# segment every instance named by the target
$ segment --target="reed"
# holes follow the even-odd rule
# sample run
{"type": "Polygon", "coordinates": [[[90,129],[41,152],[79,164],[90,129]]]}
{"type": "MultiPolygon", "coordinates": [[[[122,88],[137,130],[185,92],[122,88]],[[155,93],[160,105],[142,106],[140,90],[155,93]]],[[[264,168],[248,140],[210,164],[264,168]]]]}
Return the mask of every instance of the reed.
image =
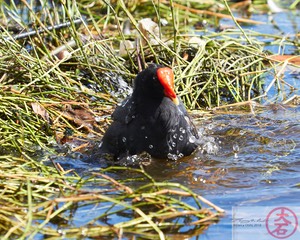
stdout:
{"type": "MultiPolygon", "coordinates": [[[[144,238],[165,239],[166,234],[187,237],[200,234],[209,224],[218,220],[224,211],[180,184],[155,182],[143,169],[111,168],[81,176],[71,169],[65,169],[50,159],[51,154],[57,156],[79,151],[86,148],[92,141],[99,140],[109,122],[109,118],[114,106],[130,93],[132,82],[140,67],[152,61],[172,67],[175,73],[177,92],[190,110],[205,110],[219,109],[236,104],[249,104],[267,96],[263,81],[265,74],[276,70],[277,66],[286,67],[280,63],[275,63],[262,51],[261,42],[255,38],[261,34],[249,31],[231,30],[216,33],[206,30],[193,31],[192,25],[204,20],[214,25],[220,17],[232,18],[229,6],[222,1],[147,1],[23,1],[18,5],[11,1],[9,5],[2,2],[1,8],[0,65],[0,214],[0,234],[2,239],[43,237],[48,239],[97,237],[101,236],[114,237],[130,236],[136,234],[144,238]],[[148,34],[139,28],[139,20],[150,16],[158,23],[159,34],[148,34]],[[136,176],[126,183],[115,176],[126,171],[136,176]],[[139,43],[132,48],[125,46],[125,54],[120,54],[120,47],[125,40],[139,43]],[[125,33],[124,28],[127,20],[130,24],[129,33],[125,33]],[[90,215],[82,223],[79,218],[81,214],[90,215]],[[185,226],[189,226],[188,231],[179,233],[185,226]],[[163,26],[164,21],[169,24],[163,26]]],[[[282,83],[279,72],[267,89],[279,87],[282,83]]],[[[245,18],[234,19],[236,24],[262,24],[245,18]]],[[[266,5],[261,1],[257,1],[259,5],[266,5]]],[[[288,39],[287,44],[295,44],[288,39]]],[[[280,36],[273,36],[277,41],[280,36]]]]}

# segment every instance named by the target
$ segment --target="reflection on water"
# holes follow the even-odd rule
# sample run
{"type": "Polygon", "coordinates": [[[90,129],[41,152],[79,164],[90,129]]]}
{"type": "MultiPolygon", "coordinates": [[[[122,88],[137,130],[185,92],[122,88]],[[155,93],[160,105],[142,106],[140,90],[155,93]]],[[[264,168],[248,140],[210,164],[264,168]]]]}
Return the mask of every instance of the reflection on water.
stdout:
{"type": "MultiPolygon", "coordinates": [[[[277,13],[269,14],[252,14],[251,19],[266,23],[262,25],[252,25],[246,24],[242,25],[243,29],[249,30],[248,35],[254,39],[259,40],[264,43],[265,43],[264,50],[268,50],[274,54],[299,54],[299,49],[295,45],[293,41],[297,41],[300,28],[300,11],[286,11],[277,13]]],[[[228,19],[222,19],[220,24],[226,25],[235,26],[232,20],[228,19]]]]}
{"type": "Polygon", "coordinates": [[[208,155],[201,157],[196,154],[196,158],[188,159],[184,162],[190,166],[184,169],[184,174],[179,173],[176,180],[183,181],[198,193],[203,195],[227,210],[227,216],[216,226],[211,226],[205,235],[210,239],[219,239],[225,231],[231,240],[231,221],[230,216],[232,206],[272,206],[276,207],[280,205],[298,206],[300,188],[295,185],[300,182],[300,107],[289,109],[281,109],[275,112],[270,110],[256,116],[248,115],[235,116],[233,115],[214,117],[212,121],[214,125],[214,136],[220,140],[220,150],[217,155],[208,155]],[[239,145],[239,150],[235,157],[234,145],[239,145]]]}
{"type": "MultiPolygon", "coordinates": [[[[300,107],[294,108],[286,108],[282,106],[276,108],[272,107],[256,115],[251,114],[229,115],[216,115],[209,119],[197,122],[197,127],[201,133],[202,139],[201,147],[193,155],[177,161],[152,160],[151,164],[143,168],[157,181],[163,181],[178,182],[190,188],[197,193],[203,196],[227,211],[227,215],[217,224],[211,226],[201,235],[201,239],[223,239],[226,233],[226,239],[231,239],[231,206],[276,206],[284,204],[290,206],[298,206],[300,188],[296,186],[300,181],[300,107]],[[204,151],[205,139],[210,142],[211,146],[215,146],[219,150],[208,153],[204,151]]],[[[88,175],[90,171],[97,171],[88,164],[82,164],[76,169],[76,160],[71,167],[79,171],[84,175],[88,175]]],[[[118,173],[117,177],[127,179],[129,175],[123,176],[118,173]]],[[[84,217],[77,218],[79,224],[84,221],[84,217]]]]}

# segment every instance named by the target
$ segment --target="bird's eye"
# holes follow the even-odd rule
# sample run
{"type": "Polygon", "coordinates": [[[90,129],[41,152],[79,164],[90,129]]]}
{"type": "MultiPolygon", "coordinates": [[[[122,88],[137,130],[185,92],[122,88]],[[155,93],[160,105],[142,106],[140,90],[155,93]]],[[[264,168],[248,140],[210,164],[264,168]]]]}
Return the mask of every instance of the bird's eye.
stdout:
{"type": "Polygon", "coordinates": [[[157,77],[158,76],[154,76],[153,79],[153,84],[157,87],[158,86],[162,86],[160,82],[157,77]]]}

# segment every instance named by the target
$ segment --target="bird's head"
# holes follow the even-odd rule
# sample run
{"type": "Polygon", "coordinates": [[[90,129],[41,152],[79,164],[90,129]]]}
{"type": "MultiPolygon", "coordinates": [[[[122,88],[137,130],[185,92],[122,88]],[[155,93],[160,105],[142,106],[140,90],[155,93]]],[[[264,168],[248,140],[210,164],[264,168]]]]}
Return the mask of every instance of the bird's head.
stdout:
{"type": "Polygon", "coordinates": [[[138,74],[135,80],[135,85],[134,92],[138,92],[142,96],[147,96],[153,98],[158,98],[167,97],[171,99],[175,105],[179,105],[179,101],[176,95],[174,88],[174,74],[171,68],[160,65],[153,64],[138,74]]]}

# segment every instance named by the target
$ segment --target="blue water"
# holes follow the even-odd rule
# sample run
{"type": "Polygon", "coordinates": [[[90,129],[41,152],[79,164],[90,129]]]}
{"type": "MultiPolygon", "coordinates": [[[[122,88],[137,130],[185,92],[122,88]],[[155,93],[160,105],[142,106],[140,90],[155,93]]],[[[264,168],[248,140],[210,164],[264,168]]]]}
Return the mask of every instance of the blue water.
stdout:
{"type": "MultiPolygon", "coordinates": [[[[250,19],[266,23],[264,24],[252,24],[240,23],[240,26],[244,29],[245,33],[253,42],[253,44],[261,46],[262,50],[268,54],[266,55],[294,55],[296,56],[300,54],[299,31],[300,33],[300,11],[284,11],[284,12],[269,14],[252,14],[250,19]]],[[[273,67],[266,73],[263,80],[265,84],[266,96],[265,98],[260,99],[261,103],[267,104],[276,102],[281,103],[287,101],[295,95],[300,95],[300,68],[292,65],[288,65],[282,69],[283,62],[280,63],[275,61],[274,60],[275,72],[273,67]],[[282,70],[282,74],[280,77],[281,81],[273,81],[277,73],[282,70]],[[272,86],[268,89],[269,83],[272,86]],[[295,88],[291,88],[292,85],[295,88]]],[[[225,39],[236,38],[242,39],[247,42],[244,36],[235,24],[231,19],[221,19],[219,25],[222,26],[226,26],[230,28],[224,31],[227,33],[225,39]]],[[[204,29],[199,30],[195,30],[198,35],[205,36],[214,37],[221,40],[225,38],[220,33],[216,33],[216,28],[210,26],[204,29]]],[[[238,17],[244,17],[240,15],[235,15],[238,17]]]]}
{"type": "MultiPolygon", "coordinates": [[[[205,124],[210,124],[210,130],[206,134],[212,134],[217,139],[221,139],[220,148],[216,155],[199,156],[199,159],[193,159],[189,164],[194,170],[183,170],[183,178],[176,179],[184,183],[216,204],[226,210],[226,215],[219,223],[212,225],[201,235],[190,239],[214,240],[223,239],[244,240],[249,239],[247,231],[237,238],[233,235],[232,218],[232,208],[239,207],[245,208],[264,207],[275,207],[283,206],[299,207],[300,187],[296,184],[300,182],[300,108],[291,108],[278,104],[256,115],[226,115],[216,116],[209,122],[200,124],[205,128],[205,124]],[[187,180],[187,176],[194,176],[187,180]],[[235,133],[231,136],[228,132],[235,133]],[[233,149],[238,150],[237,154],[233,149]]],[[[300,11],[286,11],[281,13],[271,14],[253,14],[250,19],[265,22],[265,25],[257,25],[241,24],[249,38],[259,40],[264,50],[270,54],[289,55],[300,55],[299,42],[300,22],[300,11]],[[265,34],[265,36],[259,36],[259,32],[265,34]],[[297,47],[293,42],[299,43],[297,47]],[[284,35],[286,40],[281,40],[284,35]]],[[[296,95],[300,95],[300,67],[287,67],[281,79],[297,89],[292,89],[286,84],[280,85],[280,89],[273,86],[268,92],[266,100],[261,102],[266,106],[271,103],[281,103],[296,95]]],[[[265,76],[265,84],[266,88],[273,80],[275,73],[273,72],[265,76]]],[[[224,25],[235,26],[233,20],[223,19],[219,24],[224,25]]],[[[296,233],[287,239],[299,239],[299,227],[296,233]]],[[[269,239],[270,235],[267,236],[262,234],[255,239],[269,239]]],[[[300,212],[296,212],[299,220],[300,220],[300,212]]],[[[280,65],[276,70],[280,70],[280,65]]]]}
{"type": "MultiPolygon", "coordinates": [[[[284,12],[268,14],[252,14],[251,19],[266,23],[261,25],[259,23],[258,25],[240,24],[245,31],[246,29],[246,34],[251,38],[258,40],[265,43],[264,50],[268,50],[274,54],[299,54],[299,49],[291,42],[295,41],[299,43],[298,37],[295,35],[299,34],[300,26],[300,11],[286,11],[284,12]],[[282,42],[282,37],[286,38],[282,42]],[[259,36],[263,34],[266,36],[259,36]]],[[[223,25],[235,26],[234,22],[229,19],[222,19],[219,25],[223,25]]]]}
{"type": "MultiPolygon", "coordinates": [[[[200,149],[193,155],[177,161],[169,161],[155,160],[148,166],[144,167],[145,171],[149,174],[158,182],[176,182],[188,187],[198,194],[209,200],[226,211],[225,216],[221,218],[219,222],[210,226],[200,235],[191,237],[190,239],[207,239],[212,240],[225,239],[244,240],[252,239],[247,237],[252,229],[246,229],[236,238],[232,238],[232,208],[239,207],[248,211],[252,208],[275,208],[283,206],[299,207],[300,184],[300,107],[285,107],[281,105],[268,106],[254,114],[229,114],[215,115],[204,120],[195,118],[195,122],[203,140],[211,144],[206,146],[202,144],[200,149]]],[[[111,204],[89,205],[83,205],[73,212],[69,226],[83,226],[93,219],[98,217],[111,207],[111,204]]],[[[77,160],[55,159],[66,169],[73,168],[81,175],[87,177],[91,176],[93,172],[97,172],[101,166],[91,163],[87,163],[77,160]]],[[[98,219],[97,224],[112,224],[130,220],[130,215],[122,215],[112,216],[107,219],[98,219]]],[[[127,173],[123,175],[117,171],[112,177],[122,179],[131,178],[127,173]]],[[[102,189],[96,182],[84,187],[97,191],[102,189]]],[[[138,187],[143,181],[132,181],[129,185],[134,188],[138,187]]],[[[187,203],[194,205],[191,199],[186,199],[187,203]]],[[[187,231],[191,227],[181,228],[181,231],[187,231]]],[[[116,206],[111,210],[116,210],[121,207],[116,206]]],[[[175,236],[171,234],[169,238],[173,239],[175,236]]],[[[263,227],[260,231],[267,231],[263,227]]],[[[265,240],[270,238],[257,238],[265,240]]],[[[296,240],[300,238],[288,238],[296,240]]]]}
{"type": "MultiPolygon", "coordinates": [[[[276,112],[270,110],[255,116],[222,116],[218,117],[213,120],[215,130],[220,124],[225,130],[221,131],[216,129],[215,135],[222,140],[220,152],[214,156],[209,156],[203,164],[205,170],[212,173],[220,169],[224,169],[225,174],[220,175],[219,179],[214,180],[213,184],[209,184],[209,175],[203,178],[208,178],[205,185],[206,190],[201,182],[194,182],[190,185],[197,193],[201,194],[219,206],[225,209],[227,214],[218,224],[210,226],[200,239],[232,239],[232,235],[231,215],[232,207],[240,206],[249,207],[270,206],[275,208],[283,205],[299,207],[300,188],[295,185],[300,182],[300,107],[293,109],[283,109],[276,112]],[[227,129],[237,129],[243,135],[237,134],[229,139],[221,133],[227,129]],[[235,157],[232,148],[235,144],[239,145],[239,151],[235,157]],[[262,141],[262,137],[270,139],[267,143],[262,141]]],[[[193,161],[192,166],[198,165],[193,161]]]]}

